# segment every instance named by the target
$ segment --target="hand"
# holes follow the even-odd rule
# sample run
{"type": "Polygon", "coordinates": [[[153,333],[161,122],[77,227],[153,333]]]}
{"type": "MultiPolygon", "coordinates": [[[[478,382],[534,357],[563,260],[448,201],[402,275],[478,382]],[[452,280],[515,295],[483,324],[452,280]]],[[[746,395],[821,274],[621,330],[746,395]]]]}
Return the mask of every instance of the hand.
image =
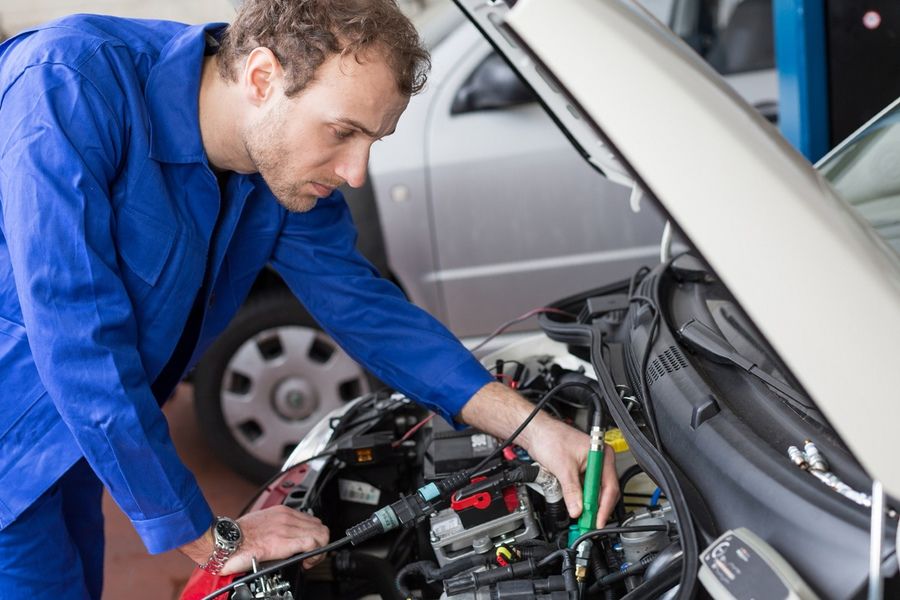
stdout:
{"type": "MultiPolygon", "coordinates": [[[[589,436],[541,412],[536,416],[515,441],[527,450],[532,457],[556,476],[560,483],[570,517],[577,518],[583,512],[581,474],[585,471],[590,442],[589,436]]],[[[501,439],[508,437],[527,417],[534,406],[511,389],[499,383],[489,383],[479,390],[464,406],[460,414],[463,421],[501,439]]],[[[603,527],[613,510],[620,493],[618,478],[615,467],[615,452],[609,445],[605,446],[597,527],[603,527]]]]}
{"type": "MultiPolygon", "coordinates": [[[[526,448],[534,459],[557,477],[561,487],[569,515],[573,519],[580,516],[583,508],[581,475],[585,472],[590,442],[589,436],[561,422],[549,418],[541,422],[532,433],[533,438],[540,441],[531,448],[526,448]]],[[[615,450],[605,443],[598,513],[595,527],[601,528],[605,525],[614,508],[620,493],[618,477],[615,462],[615,450]]]]}
{"type": "MultiPolygon", "coordinates": [[[[258,563],[265,561],[282,559],[327,545],[330,535],[328,529],[316,518],[308,514],[280,505],[247,514],[237,520],[243,535],[242,545],[225,563],[220,575],[248,572],[251,570],[251,560],[254,556],[258,563]]],[[[207,531],[202,537],[178,549],[198,564],[204,564],[212,554],[214,545],[211,532],[207,531]]],[[[303,568],[310,568],[325,558],[322,554],[303,561],[303,568]]]]}

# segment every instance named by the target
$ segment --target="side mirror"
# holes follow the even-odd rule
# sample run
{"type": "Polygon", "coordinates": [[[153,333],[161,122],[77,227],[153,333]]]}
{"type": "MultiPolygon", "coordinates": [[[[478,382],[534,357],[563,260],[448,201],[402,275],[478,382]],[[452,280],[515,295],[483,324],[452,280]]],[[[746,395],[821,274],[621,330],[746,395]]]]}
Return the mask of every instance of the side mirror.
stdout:
{"type": "Polygon", "coordinates": [[[535,101],[536,97],[532,91],[497,53],[492,52],[470,75],[457,92],[451,107],[451,114],[455,115],[484,110],[495,110],[529,103],[535,101]]]}

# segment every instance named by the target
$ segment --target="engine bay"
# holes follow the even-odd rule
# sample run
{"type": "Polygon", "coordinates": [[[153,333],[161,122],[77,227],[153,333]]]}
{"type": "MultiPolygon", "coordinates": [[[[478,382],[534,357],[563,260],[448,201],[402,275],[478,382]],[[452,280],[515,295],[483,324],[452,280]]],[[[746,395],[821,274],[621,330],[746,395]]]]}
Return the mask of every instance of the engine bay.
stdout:
{"type": "MultiPolygon", "coordinates": [[[[688,258],[555,303],[539,320],[543,331],[481,357],[497,381],[514,389],[535,405],[531,416],[505,441],[474,429],[456,429],[398,392],[382,391],[359,397],[320,422],[296,448],[283,468],[246,507],[249,512],[281,504],[316,515],[331,530],[333,542],[316,552],[330,555],[308,572],[297,567],[309,553],[262,567],[243,578],[218,579],[207,586],[208,595],[182,596],[184,600],[221,598],[271,600],[360,598],[465,600],[690,598],[701,589],[749,586],[768,580],[805,598],[816,597],[803,580],[812,581],[823,597],[850,597],[865,579],[866,508],[864,495],[847,493],[864,486],[863,474],[841,442],[776,360],[761,374],[722,365],[722,356],[739,363],[752,345],[762,357],[774,354],[745,332],[750,328],[701,264],[688,258]],[[581,518],[570,519],[557,479],[512,441],[541,409],[590,436],[581,518]],[[600,530],[594,524],[603,449],[614,448],[621,496],[610,519],[600,530]],[[842,544],[808,544],[823,531],[843,531],[842,544]],[[766,477],[768,494],[747,494],[745,485],[755,476],[766,477]],[[739,547],[740,570],[724,547],[739,547]],[[806,438],[803,452],[793,445],[806,438]],[[676,339],[673,327],[684,321],[676,339]]],[[[732,590],[712,595],[717,598],[743,597],[732,590]]]]}

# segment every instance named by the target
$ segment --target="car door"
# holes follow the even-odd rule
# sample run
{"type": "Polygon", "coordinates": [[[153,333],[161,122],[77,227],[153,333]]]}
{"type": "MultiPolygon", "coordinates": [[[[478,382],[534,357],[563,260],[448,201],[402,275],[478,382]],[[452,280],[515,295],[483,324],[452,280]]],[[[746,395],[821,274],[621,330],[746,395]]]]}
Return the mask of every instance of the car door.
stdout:
{"type": "Polygon", "coordinates": [[[462,27],[435,52],[453,52],[458,58],[453,70],[442,80],[430,108],[425,145],[428,187],[437,269],[431,274],[443,298],[445,321],[458,336],[485,334],[502,322],[558,297],[583,289],[586,281],[603,282],[626,276],[642,265],[656,262],[663,220],[646,206],[636,215],[629,206],[629,189],[597,176],[503,62],[470,25],[462,27]]]}

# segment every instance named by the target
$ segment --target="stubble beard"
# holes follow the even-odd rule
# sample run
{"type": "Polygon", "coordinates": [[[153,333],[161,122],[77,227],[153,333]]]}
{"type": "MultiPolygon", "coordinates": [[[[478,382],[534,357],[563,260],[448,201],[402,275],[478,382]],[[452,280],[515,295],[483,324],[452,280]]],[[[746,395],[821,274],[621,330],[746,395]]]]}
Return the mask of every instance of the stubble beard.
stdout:
{"type": "Polygon", "coordinates": [[[279,203],[291,212],[307,212],[315,207],[317,200],[315,196],[301,191],[305,182],[291,180],[285,158],[288,154],[280,136],[284,124],[285,112],[282,107],[276,106],[271,113],[256,126],[244,128],[243,138],[246,151],[256,170],[260,174],[279,203]]]}

